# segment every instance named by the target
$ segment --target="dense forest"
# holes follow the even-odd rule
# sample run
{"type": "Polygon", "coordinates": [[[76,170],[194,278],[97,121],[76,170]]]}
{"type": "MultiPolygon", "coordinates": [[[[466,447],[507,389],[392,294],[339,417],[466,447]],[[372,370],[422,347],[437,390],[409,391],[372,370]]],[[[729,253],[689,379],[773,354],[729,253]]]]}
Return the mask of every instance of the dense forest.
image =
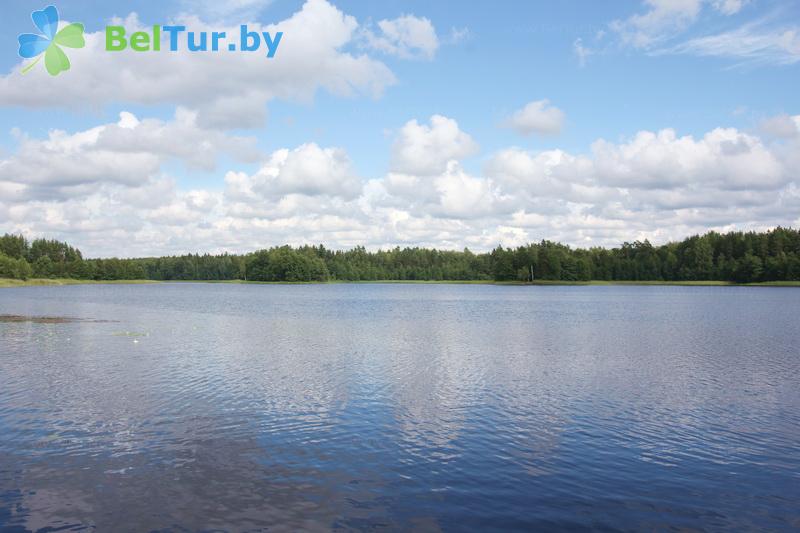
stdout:
{"type": "Polygon", "coordinates": [[[80,251],[62,241],[39,239],[28,241],[24,236],[7,234],[0,238],[0,278],[70,278],[94,280],[240,280],[263,281],[392,280],[484,280],[507,281],[556,280],[682,281],[711,280],[739,282],[800,281],[800,231],[781,227],[762,233],[749,232],[709,233],[655,247],[647,241],[630,243],[611,249],[599,248],[579,249],[548,241],[512,248],[498,247],[487,253],[416,248],[397,248],[371,252],[360,246],[346,251],[328,249],[323,246],[275,247],[243,255],[188,255],[153,258],[121,259],[84,259],[80,251]]]}

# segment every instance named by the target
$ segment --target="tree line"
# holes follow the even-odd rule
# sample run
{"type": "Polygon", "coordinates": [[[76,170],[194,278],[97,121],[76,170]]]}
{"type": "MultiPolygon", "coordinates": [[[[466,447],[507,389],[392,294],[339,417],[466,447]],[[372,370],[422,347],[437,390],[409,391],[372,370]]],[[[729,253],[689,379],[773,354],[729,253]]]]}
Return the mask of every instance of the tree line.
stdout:
{"type": "Polygon", "coordinates": [[[45,239],[28,240],[24,236],[7,234],[0,238],[0,278],[69,278],[93,280],[239,280],[262,281],[459,280],[529,281],[536,280],[571,281],[605,280],[614,281],[729,281],[733,282],[800,281],[800,230],[779,227],[765,232],[711,232],[658,246],[646,241],[626,242],[615,248],[575,248],[547,240],[513,248],[499,246],[490,252],[452,251],[412,247],[373,251],[358,247],[348,250],[332,250],[321,246],[281,246],[246,254],[192,254],[165,257],[124,259],[85,259],[79,250],[63,242],[45,239]]]}

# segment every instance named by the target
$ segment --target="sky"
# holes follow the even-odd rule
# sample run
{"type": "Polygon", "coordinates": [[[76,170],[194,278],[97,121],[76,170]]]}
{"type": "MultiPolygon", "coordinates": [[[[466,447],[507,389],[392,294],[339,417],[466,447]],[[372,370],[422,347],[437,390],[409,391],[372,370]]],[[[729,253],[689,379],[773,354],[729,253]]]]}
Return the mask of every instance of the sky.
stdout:
{"type": "Polygon", "coordinates": [[[301,0],[161,1],[57,1],[61,28],[78,21],[86,27],[84,48],[63,47],[71,68],[51,77],[42,62],[21,73],[33,60],[19,57],[18,34],[39,32],[30,16],[48,3],[13,0],[0,5],[0,231],[67,240],[89,257],[130,257],[200,252],[245,252],[282,244],[323,244],[330,248],[420,246],[481,251],[546,239],[581,247],[606,246],[647,239],[658,244],[706,231],[753,230],[800,225],[800,0],[705,0],[432,2],[301,0]],[[236,42],[243,23],[252,31],[284,34],[272,59],[263,52],[212,52],[170,51],[163,33],[161,52],[106,51],[105,26],[122,25],[129,33],[172,24],[186,25],[187,31],[225,31],[236,42]]]}

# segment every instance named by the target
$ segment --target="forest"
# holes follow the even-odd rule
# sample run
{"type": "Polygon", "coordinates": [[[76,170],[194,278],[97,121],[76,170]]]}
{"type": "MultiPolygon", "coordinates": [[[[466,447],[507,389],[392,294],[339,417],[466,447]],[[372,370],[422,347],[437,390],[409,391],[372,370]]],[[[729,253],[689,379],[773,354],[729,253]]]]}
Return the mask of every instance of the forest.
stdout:
{"type": "Polygon", "coordinates": [[[245,254],[192,254],[166,257],[86,259],[79,250],[66,243],[47,239],[29,240],[21,235],[6,234],[0,238],[0,278],[68,278],[88,280],[234,280],[282,282],[406,280],[449,281],[507,281],[528,282],[536,280],[569,281],[607,280],[612,281],[726,281],[740,283],[779,281],[800,281],[800,230],[779,227],[765,232],[711,232],[656,246],[647,241],[626,242],[615,248],[575,248],[546,240],[514,248],[497,247],[490,252],[452,251],[412,247],[372,251],[357,247],[347,250],[332,250],[321,245],[296,247],[280,246],[245,254]]]}

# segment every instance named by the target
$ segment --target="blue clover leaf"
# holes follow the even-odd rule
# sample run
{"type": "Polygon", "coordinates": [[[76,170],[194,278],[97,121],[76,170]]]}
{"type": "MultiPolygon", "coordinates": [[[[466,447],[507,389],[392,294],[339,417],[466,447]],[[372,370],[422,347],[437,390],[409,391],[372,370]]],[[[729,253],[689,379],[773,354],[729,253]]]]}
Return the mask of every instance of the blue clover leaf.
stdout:
{"type": "Polygon", "coordinates": [[[57,9],[51,5],[39,11],[34,11],[31,16],[34,24],[42,34],[25,33],[18,36],[19,46],[19,55],[26,59],[37,58],[22,70],[23,74],[28,72],[41,58],[44,52],[46,70],[50,75],[55,76],[64,71],[69,70],[70,64],[68,57],[60,47],[79,48],[85,47],[84,26],[79,23],[70,23],[58,32],[59,17],[57,9]]]}

